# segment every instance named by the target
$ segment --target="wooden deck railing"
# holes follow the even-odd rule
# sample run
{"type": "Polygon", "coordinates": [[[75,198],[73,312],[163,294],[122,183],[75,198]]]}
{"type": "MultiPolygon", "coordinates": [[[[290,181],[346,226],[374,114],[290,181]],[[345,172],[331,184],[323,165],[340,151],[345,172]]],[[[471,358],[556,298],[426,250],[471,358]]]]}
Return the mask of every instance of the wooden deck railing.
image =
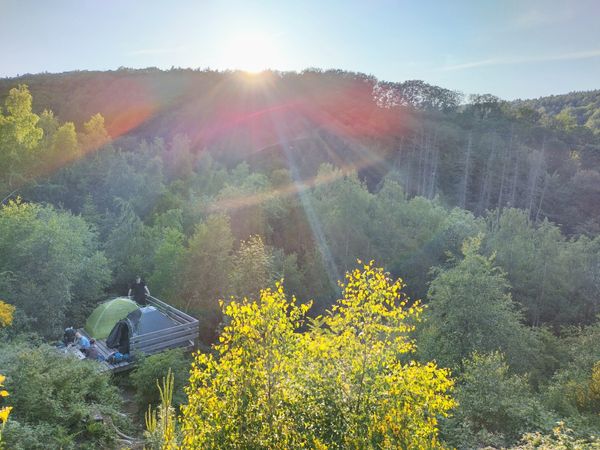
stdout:
{"type": "Polygon", "coordinates": [[[136,351],[148,354],[156,353],[167,349],[181,347],[189,348],[194,346],[198,338],[199,330],[199,325],[198,320],[183,312],[152,296],[147,296],[147,300],[150,305],[154,306],[178,324],[172,327],[157,331],[143,334],[132,337],[130,344],[132,351],[136,351]]]}

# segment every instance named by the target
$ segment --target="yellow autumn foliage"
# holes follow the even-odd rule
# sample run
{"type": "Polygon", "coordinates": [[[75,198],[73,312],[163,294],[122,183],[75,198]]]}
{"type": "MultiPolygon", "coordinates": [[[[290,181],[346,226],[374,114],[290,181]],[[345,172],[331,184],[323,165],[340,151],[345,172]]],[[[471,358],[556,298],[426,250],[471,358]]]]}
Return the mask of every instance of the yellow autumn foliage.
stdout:
{"type": "Polygon", "coordinates": [[[12,324],[15,308],[14,306],[4,302],[5,301],[0,300],[0,327],[6,327],[12,324]]]}
{"type": "Polygon", "coordinates": [[[410,358],[416,344],[408,337],[423,310],[418,302],[411,304],[402,292],[402,280],[392,281],[384,271],[370,263],[347,274],[342,296],[330,313],[311,320],[306,317],[310,304],[298,304],[295,298],[287,299],[281,283],[262,291],[258,300],[231,301],[223,310],[228,322],[211,354],[196,353],[187,389],[188,403],[182,407],[181,429],[184,449],[213,448],[227,449],[352,448],[357,449],[442,448],[438,438],[438,418],[446,416],[455,403],[450,394],[454,386],[448,370],[438,368],[432,363],[421,365],[410,358]]]}
{"type": "MultiPolygon", "coordinates": [[[[12,324],[13,316],[15,308],[11,305],[4,302],[0,299],[0,328],[8,326],[12,324]]],[[[13,408],[9,406],[0,408],[0,447],[2,444],[2,431],[12,409],[13,408]]],[[[9,392],[3,389],[6,377],[0,373],[0,398],[4,398],[9,396],[9,392]]]]}
{"type": "MultiPolygon", "coordinates": [[[[2,448],[2,433],[4,426],[7,421],[11,411],[13,407],[8,406],[0,408],[0,448],[2,448]]],[[[9,395],[7,391],[3,389],[4,383],[6,377],[0,374],[0,397],[6,397],[9,395]]]]}

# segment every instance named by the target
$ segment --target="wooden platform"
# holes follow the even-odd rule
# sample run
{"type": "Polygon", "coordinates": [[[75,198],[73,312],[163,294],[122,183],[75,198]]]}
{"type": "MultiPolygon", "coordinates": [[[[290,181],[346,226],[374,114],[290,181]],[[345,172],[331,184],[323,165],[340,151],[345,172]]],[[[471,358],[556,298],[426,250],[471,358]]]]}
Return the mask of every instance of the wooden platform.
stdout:
{"type": "MultiPolygon", "coordinates": [[[[150,333],[146,333],[132,337],[130,340],[130,347],[133,360],[110,365],[105,359],[116,350],[107,348],[104,340],[96,340],[96,345],[98,352],[105,360],[101,362],[103,370],[109,370],[116,373],[132,369],[136,363],[135,359],[142,355],[150,355],[158,353],[162,351],[174,348],[184,348],[190,350],[194,349],[198,338],[199,328],[198,320],[158,299],[149,295],[147,298],[148,304],[155,307],[164,314],[171,318],[177,324],[172,327],[150,333]]],[[[84,329],[77,330],[89,338],[84,329]]]]}

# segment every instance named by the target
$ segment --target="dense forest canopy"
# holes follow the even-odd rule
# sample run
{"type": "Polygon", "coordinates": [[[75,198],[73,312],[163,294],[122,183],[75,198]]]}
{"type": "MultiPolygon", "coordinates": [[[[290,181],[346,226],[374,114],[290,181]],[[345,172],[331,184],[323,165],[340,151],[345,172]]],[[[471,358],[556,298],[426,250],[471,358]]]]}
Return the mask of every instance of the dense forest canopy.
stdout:
{"type": "Polygon", "coordinates": [[[508,103],[488,94],[465,98],[459,93],[417,81],[398,83],[382,82],[371,76],[339,71],[267,72],[257,75],[235,72],[148,69],[140,70],[122,69],[114,72],[70,72],[62,74],[25,75],[17,79],[0,80],[0,95],[6,98],[10,89],[20,83],[27,84],[33,96],[33,111],[39,115],[47,109],[61,122],[73,122],[80,130],[89,118],[99,113],[116,147],[132,151],[140,140],[151,141],[159,137],[171,150],[168,163],[175,172],[186,165],[176,153],[188,150],[194,160],[206,154],[230,169],[245,160],[254,171],[266,172],[281,168],[294,171],[294,177],[305,180],[314,177],[319,165],[324,162],[355,170],[372,191],[390,171],[397,172],[407,193],[432,199],[437,196],[447,205],[469,209],[478,215],[498,207],[510,206],[528,210],[534,221],[546,217],[561,227],[567,235],[593,233],[597,226],[598,193],[595,189],[600,141],[595,127],[582,120],[573,121],[559,112],[576,104],[597,115],[594,92],[569,94],[530,101],[508,103]]]}
{"type": "MultiPolygon", "coordinates": [[[[37,448],[50,436],[66,448],[112,446],[107,429],[82,429],[57,414],[44,422],[43,411],[25,412],[44,384],[23,378],[18,371],[33,373],[46,348],[38,343],[58,338],[67,325],[81,326],[97,302],[125,292],[135,275],[141,273],[156,296],[199,318],[202,349],[220,341],[210,356],[197,356],[181,426],[188,442],[229,442],[209,409],[197,393],[222,403],[223,422],[239,408],[235,392],[218,392],[222,376],[230,369],[242,394],[252,381],[260,393],[263,367],[244,372],[248,360],[279,366],[277,390],[289,407],[278,419],[290,442],[341,448],[354,445],[393,448],[395,423],[384,410],[364,400],[362,381],[352,384],[347,397],[296,365],[306,362],[337,378],[367,376],[374,396],[392,392],[405,370],[421,388],[412,399],[430,396],[440,403],[415,402],[410,424],[428,432],[405,441],[470,448],[515,445],[525,433],[540,432],[545,440],[589,441],[600,427],[600,330],[600,146],[598,93],[590,92],[508,103],[486,93],[465,98],[459,93],[416,80],[391,84],[363,74],[340,71],[266,72],[259,74],[189,70],[123,70],[30,75],[0,81],[0,299],[15,307],[0,350],[0,364],[15,406],[4,435],[15,448],[37,448]],[[365,334],[347,334],[373,318],[369,344],[378,349],[381,327],[389,325],[400,288],[403,312],[388,337],[394,344],[367,361],[365,334]],[[274,316],[286,333],[268,343],[251,339],[274,316]],[[293,389],[303,389],[311,403],[304,424],[295,423],[300,405],[293,389]],[[350,270],[363,288],[342,292],[337,283],[350,270]],[[231,344],[249,359],[241,362],[222,349],[231,344]],[[299,431],[297,427],[320,421],[324,428],[299,431]],[[328,349],[328,359],[315,358],[314,348],[328,349]],[[357,260],[376,262],[356,273],[357,260]],[[291,295],[313,306],[299,310],[291,295]],[[369,370],[352,371],[361,357],[369,370]],[[348,408],[348,397],[366,410],[348,408]],[[552,427],[561,420],[567,424],[551,434],[552,427]],[[377,415],[389,428],[369,421],[377,415]],[[362,305],[363,293],[375,303],[362,305]],[[316,408],[325,400],[332,410],[316,408]],[[203,436],[192,432],[210,426],[203,436]],[[449,397],[453,384],[457,404],[449,397]],[[256,299],[256,310],[245,298],[256,299]],[[256,322],[239,322],[246,315],[256,322]]],[[[87,365],[76,372],[107,395],[92,402],[117,421],[119,402],[107,378],[89,375],[87,365]]],[[[254,430],[246,436],[251,448],[285,448],[260,425],[260,410],[275,404],[256,394],[254,430]]],[[[160,375],[150,361],[132,376],[140,402],[159,403],[146,389],[160,375]]],[[[182,354],[169,354],[153,364],[177,371],[177,404],[185,404],[182,387],[188,362],[182,354]]],[[[67,393],[88,415],[90,403],[76,385],[67,393]]],[[[51,356],[44,365],[54,374],[62,362],[51,356]]]]}

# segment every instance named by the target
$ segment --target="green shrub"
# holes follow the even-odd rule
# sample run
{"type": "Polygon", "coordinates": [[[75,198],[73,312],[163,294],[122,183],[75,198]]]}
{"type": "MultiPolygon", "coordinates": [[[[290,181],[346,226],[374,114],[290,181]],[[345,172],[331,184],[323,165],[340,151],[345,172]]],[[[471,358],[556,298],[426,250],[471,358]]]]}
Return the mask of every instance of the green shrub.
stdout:
{"type": "Polygon", "coordinates": [[[6,373],[7,377],[5,385],[11,394],[8,398],[8,404],[13,407],[10,424],[4,437],[7,449],[20,448],[33,449],[37,448],[90,449],[110,448],[113,443],[115,433],[107,422],[112,421],[121,427],[127,427],[128,423],[119,412],[121,401],[118,390],[110,382],[110,375],[99,371],[98,363],[90,361],[81,361],[59,353],[52,347],[45,345],[37,347],[14,343],[0,345],[0,366],[7,368],[6,373]]]}
{"type": "Polygon", "coordinates": [[[552,430],[552,434],[528,433],[523,437],[522,442],[519,446],[513,448],[513,450],[532,450],[536,449],[571,450],[600,449],[600,441],[596,436],[589,439],[581,439],[577,437],[573,430],[565,427],[564,423],[559,422],[557,426],[552,430]]]}
{"type": "Polygon", "coordinates": [[[160,395],[157,383],[167,376],[169,369],[173,372],[175,382],[174,389],[173,403],[176,407],[185,401],[185,396],[183,388],[189,376],[190,362],[182,349],[174,349],[144,358],[130,376],[131,382],[136,392],[135,399],[139,412],[143,413],[147,410],[148,405],[157,406],[160,402],[160,395]]]}
{"type": "Polygon", "coordinates": [[[568,350],[568,354],[565,358],[566,362],[562,368],[555,373],[544,392],[544,399],[547,406],[556,411],[564,417],[586,416],[593,421],[600,422],[600,348],[597,344],[600,337],[600,322],[585,328],[568,330],[564,340],[568,350]]]}
{"type": "Polygon", "coordinates": [[[476,448],[488,446],[501,447],[513,444],[526,432],[550,429],[552,422],[549,414],[534,395],[526,377],[509,373],[509,368],[502,353],[495,352],[487,355],[473,354],[472,358],[464,361],[464,370],[459,379],[459,384],[456,390],[456,398],[459,404],[453,417],[443,422],[443,437],[448,443],[459,448],[476,448]]]}
{"type": "Polygon", "coordinates": [[[65,433],[65,428],[45,423],[41,423],[34,425],[20,422],[12,419],[5,426],[4,435],[5,441],[10,444],[6,447],[12,450],[45,450],[49,448],[73,448],[73,443],[65,433]]]}

